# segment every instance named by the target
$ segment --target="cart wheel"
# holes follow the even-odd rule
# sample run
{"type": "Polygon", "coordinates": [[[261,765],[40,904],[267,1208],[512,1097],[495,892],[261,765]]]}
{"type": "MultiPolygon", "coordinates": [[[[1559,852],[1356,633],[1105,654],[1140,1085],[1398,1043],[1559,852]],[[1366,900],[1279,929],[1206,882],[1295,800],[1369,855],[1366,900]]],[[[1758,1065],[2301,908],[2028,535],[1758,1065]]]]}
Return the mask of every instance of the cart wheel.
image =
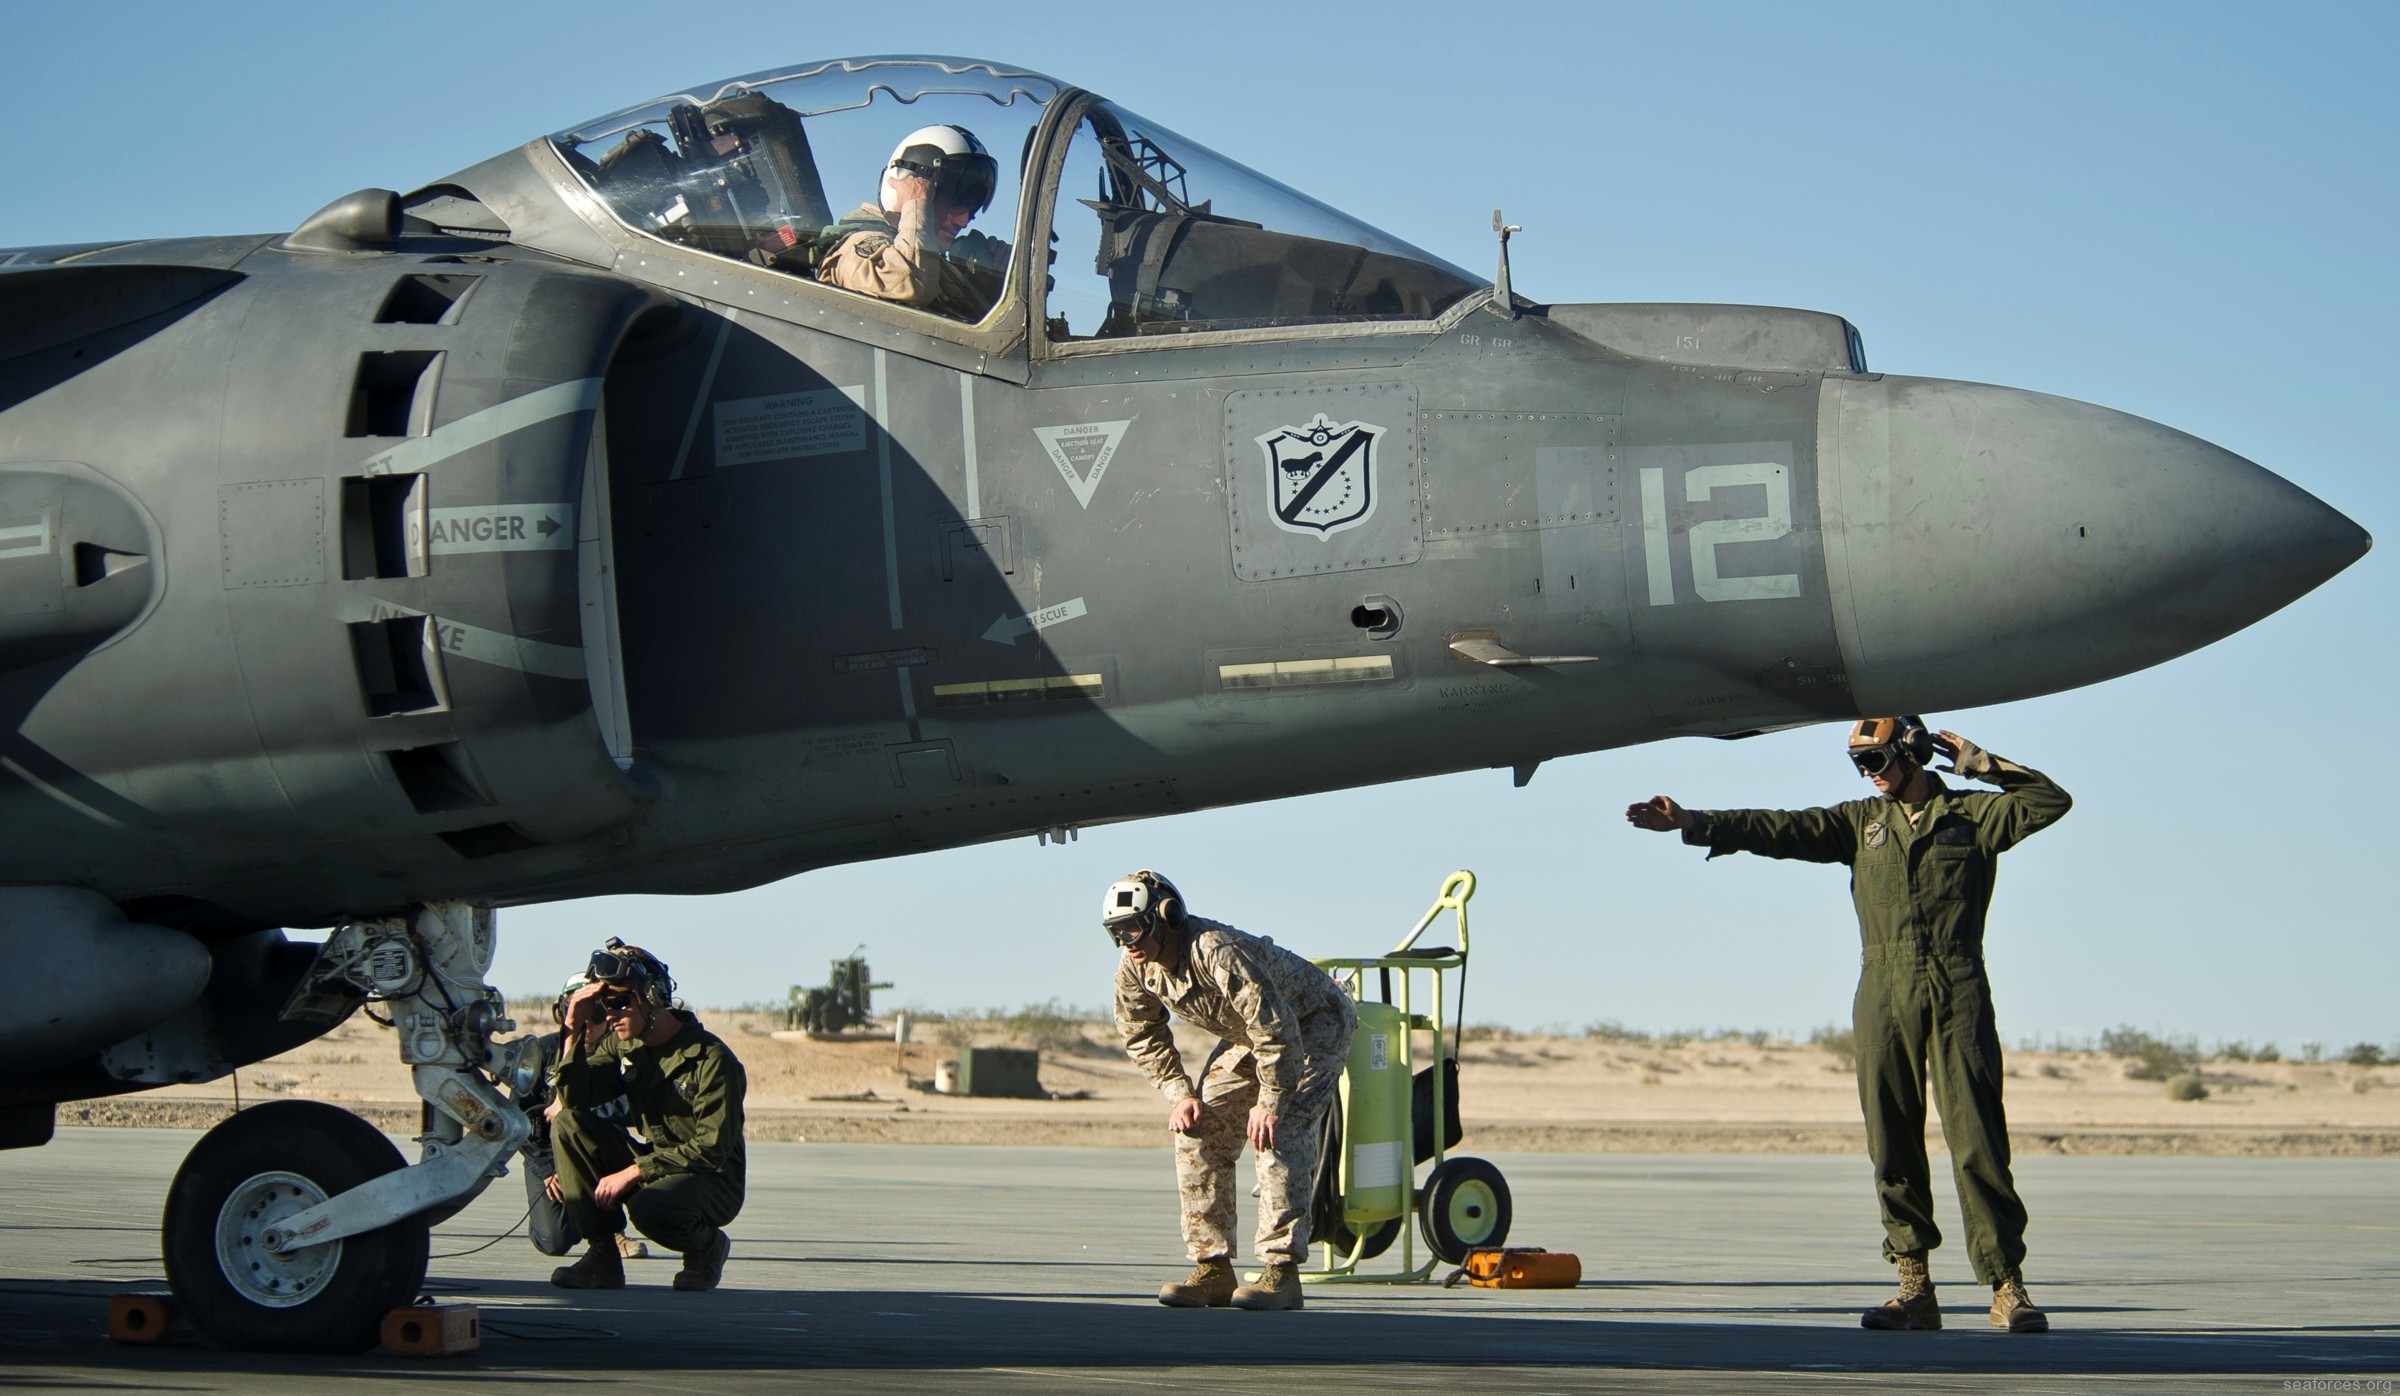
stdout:
{"type": "MultiPolygon", "coordinates": [[[[1405,1217],[1396,1217],[1379,1223],[1371,1223],[1357,1256],[1359,1261],[1375,1258],[1386,1252],[1398,1237],[1405,1222],[1405,1217]]],[[[1349,1258],[1352,1245],[1359,1239],[1345,1222],[1337,1220],[1328,1234],[1322,1238],[1331,1246],[1338,1261],[1349,1258]]]]}
{"type": "Polygon", "coordinates": [[[1451,1157],[1431,1172],[1420,1195],[1419,1211],[1422,1234],[1431,1253],[1446,1264],[1462,1265],[1471,1250],[1503,1245],[1512,1221],[1511,1194],[1499,1170],[1487,1161],[1470,1157],[1451,1157]]]}

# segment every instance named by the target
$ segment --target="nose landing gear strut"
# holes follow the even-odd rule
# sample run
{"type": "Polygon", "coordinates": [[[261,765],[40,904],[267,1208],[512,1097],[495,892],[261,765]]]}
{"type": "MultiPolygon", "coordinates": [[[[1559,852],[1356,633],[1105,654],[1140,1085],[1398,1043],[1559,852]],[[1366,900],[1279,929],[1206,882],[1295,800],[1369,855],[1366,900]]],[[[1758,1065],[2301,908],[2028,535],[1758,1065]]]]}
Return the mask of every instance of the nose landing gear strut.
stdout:
{"type": "Polygon", "coordinates": [[[430,1105],[418,1163],[407,1165],[388,1139],[356,1115],[313,1101],[276,1102],[240,1112],[208,1133],[186,1158],[169,1193],[162,1238],[168,1278],[179,1305],[205,1336],[222,1346],[270,1351],[356,1352],[375,1344],[383,1314],[414,1299],[424,1278],[430,1225],[462,1207],[504,1170],[530,1130],[522,1113],[495,1088],[493,1077],[514,1072],[521,1048],[494,1046],[491,1035],[513,1029],[500,994],[486,982],[494,944],[492,912],[460,901],[421,905],[409,916],[347,923],[328,939],[287,1017],[317,996],[387,1002],[417,1092],[430,1105]]]}

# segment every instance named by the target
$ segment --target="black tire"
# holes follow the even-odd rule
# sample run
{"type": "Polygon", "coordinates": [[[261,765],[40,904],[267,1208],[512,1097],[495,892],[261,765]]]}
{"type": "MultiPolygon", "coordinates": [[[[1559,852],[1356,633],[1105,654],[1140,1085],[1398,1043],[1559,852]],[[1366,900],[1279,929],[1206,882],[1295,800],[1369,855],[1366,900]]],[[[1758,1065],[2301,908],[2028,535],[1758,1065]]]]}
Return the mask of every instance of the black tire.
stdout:
{"type": "MultiPolygon", "coordinates": [[[[1380,1256],[1397,1240],[1406,1221],[1405,1216],[1371,1224],[1357,1257],[1361,1262],[1380,1256]]],[[[1347,1260],[1357,1237],[1345,1222],[1337,1220],[1322,1239],[1331,1245],[1337,1263],[1347,1260]]]]}
{"type": "Polygon", "coordinates": [[[1513,1219],[1513,1207],[1508,1187],[1498,1168],[1483,1159],[1452,1156],[1431,1172],[1419,1199],[1420,1230],[1432,1254],[1446,1264],[1461,1265],[1473,1249],[1503,1246],[1513,1219]]]}
{"type": "Polygon", "coordinates": [[[284,1100],[241,1111],[211,1130],[188,1154],[170,1188],[161,1231],[166,1271],[177,1305],[212,1343],[239,1350],[330,1354],[361,1352],[379,1343],[381,1320],[390,1309],[410,1303],[420,1291],[428,1262],[429,1226],[421,1217],[299,1252],[281,1262],[247,1246],[245,1239],[266,1223],[403,1167],[402,1155],[379,1131],[354,1114],[316,1102],[284,1100]],[[237,1281],[233,1271],[242,1256],[254,1256],[237,1281]]]}

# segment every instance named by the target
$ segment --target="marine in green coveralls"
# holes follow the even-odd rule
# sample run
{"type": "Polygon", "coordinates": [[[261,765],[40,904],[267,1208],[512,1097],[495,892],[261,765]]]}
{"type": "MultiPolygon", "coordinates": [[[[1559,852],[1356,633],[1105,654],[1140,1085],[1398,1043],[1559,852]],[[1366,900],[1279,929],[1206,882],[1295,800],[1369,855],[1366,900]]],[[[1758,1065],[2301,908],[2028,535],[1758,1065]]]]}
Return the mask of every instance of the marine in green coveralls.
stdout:
{"type": "MultiPolygon", "coordinates": [[[[592,957],[589,975],[595,982],[569,996],[555,1078],[552,1129],[560,1201],[580,1236],[607,1239],[622,1228],[625,1213],[645,1237],[684,1256],[674,1289],[705,1291],[718,1285],[732,1244],[723,1229],[741,1211],[746,1183],[742,1126],[747,1077],[729,1048],[687,1011],[673,1008],[673,981],[657,957],[613,939],[592,957]],[[638,1145],[622,1127],[601,1118],[601,1108],[621,1099],[640,1138],[638,1145]]],[[[569,1289],[623,1288],[623,1262],[613,1242],[596,1241],[576,1263],[553,1272],[552,1284],[569,1289]]]]}
{"type": "Polygon", "coordinates": [[[1854,1004],[1856,1067],[1886,1236],[1884,1251],[1900,1271],[1899,1293],[1861,1319],[1872,1329],[1938,1329],[1941,1318],[1926,1260],[1941,1238],[1933,1216],[1930,1168],[1924,1145],[1926,1079],[1929,1074],[1951,1155],[1975,1273],[1994,1290],[1990,1321],[2012,1332],[2046,1332],[2047,1320],[2026,1295],[2021,1276],[2027,1213],[2014,1187],[2002,1095],[2003,1062],[1981,950],[1999,854],[2064,816],[2072,803],[2066,791],[2037,771],[1993,756],[1953,732],[1929,733],[1917,717],[1863,719],[1852,729],[1848,751],[1878,797],[1800,811],[1688,810],[1663,795],[1627,808],[1627,819],[1641,829],[1681,831],[1684,841],[1717,855],[1734,852],[1849,865],[1863,943],[1862,972],[1854,1004]],[[1937,750],[1953,762],[1945,772],[1996,785],[1999,791],[1954,791],[1926,766],[1937,750]]]}

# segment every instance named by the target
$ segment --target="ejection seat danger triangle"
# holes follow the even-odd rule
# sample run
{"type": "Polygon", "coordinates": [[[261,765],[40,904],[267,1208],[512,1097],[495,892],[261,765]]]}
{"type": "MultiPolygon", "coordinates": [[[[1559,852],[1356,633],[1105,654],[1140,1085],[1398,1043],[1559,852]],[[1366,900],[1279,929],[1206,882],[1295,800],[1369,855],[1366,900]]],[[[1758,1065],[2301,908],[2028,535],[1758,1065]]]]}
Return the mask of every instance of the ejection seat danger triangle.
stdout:
{"type": "Polygon", "coordinates": [[[1086,510],[1132,419],[1035,427],[1031,428],[1071,489],[1080,506],[1086,510]]]}

